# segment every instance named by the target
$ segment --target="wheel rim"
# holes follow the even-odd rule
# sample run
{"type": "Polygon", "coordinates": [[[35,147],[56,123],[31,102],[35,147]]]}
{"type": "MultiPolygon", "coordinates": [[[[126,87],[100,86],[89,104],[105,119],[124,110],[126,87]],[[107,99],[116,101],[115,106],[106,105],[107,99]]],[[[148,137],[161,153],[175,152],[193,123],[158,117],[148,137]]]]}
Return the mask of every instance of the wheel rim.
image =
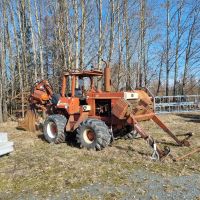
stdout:
{"type": "Polygon", "coordinates": [[[58,130],[57,131],[57,127],[56,123],[52,122],[49,122],[47,126],[47,133],[50,138],[56,138],[58,130]]]}
{"type": "Polygon", "coordinates": [[[91,129],[86,129],[85,131],[84,129],[83,136],[83,137],[86,143],[90,144],[93,143],[94,139],[95,141],[95,134],[93,130],[91,129]]]}

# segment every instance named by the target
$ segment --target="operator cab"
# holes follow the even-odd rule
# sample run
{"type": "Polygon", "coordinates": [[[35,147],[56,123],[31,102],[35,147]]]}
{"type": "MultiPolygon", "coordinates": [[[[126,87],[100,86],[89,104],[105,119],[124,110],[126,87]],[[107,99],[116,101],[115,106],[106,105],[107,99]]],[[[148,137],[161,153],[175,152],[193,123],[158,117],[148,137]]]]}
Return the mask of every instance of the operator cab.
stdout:
{"type": "Polygon", "coordinates": [[[94,70],[90,71],[86,70],[81,72],[77,71],[71,71],[64,74],[63,79],[61,95],[63,97],[75,97],[79,98],[80,105],[87,105],[86,98],[86,91],[95,91],[94,86],[94,77],[96,77],[103,76],[103,75],[102,71],[96,70],[94,70]]]}
{"type": "Polygon", "coordinates": [[[84,94],[84,87],[85,85],[84,78],[86,78],[86,77],[90,79],[90,86],[89,91],[94,90],[94,81],[93,79],[94,77],[103,76],[103,75],[102,71],[96,70],[94,70],[90,71],[86,70],[81,72],[77,71],[71,71],[64,74],[63,79],[61,95],[63,98],[66,94],[66,89],[71,92],[71,97],[75,97],[75,92],[77,89],[77,95],[80,95],[80,93],[84,94]],[[79,89],[79,93],[78,91],[79,89]]]}

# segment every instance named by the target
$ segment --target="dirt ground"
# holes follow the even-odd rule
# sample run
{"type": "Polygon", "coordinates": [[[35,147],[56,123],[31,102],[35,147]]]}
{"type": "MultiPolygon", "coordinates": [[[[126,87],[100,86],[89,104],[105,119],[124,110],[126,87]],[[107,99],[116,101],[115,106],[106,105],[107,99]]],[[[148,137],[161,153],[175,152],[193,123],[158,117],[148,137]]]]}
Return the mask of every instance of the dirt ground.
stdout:
{"type": "MultiPolygon", "coordinates": [[[[34,133],[18,130],[16,121],[0,124],[0,132],[8,132],[9,140],[14,142],[14,152],[8,155],[0,157],[0,199],[109,199],[174,199],[193,199],[200,200],[200,153],[194,154],[185,160],[174,163],[169,156],[163,162],[153,162],[150,158],[152,151],[142,139],[126,140],[122,139],[116,140],[108,147],[101,151],[89,151],[84,149],[80,149],[73,145],[64,143],[57,145],[49,144],[43,140],[42,133],[38,132],[34,133]]],[[[165,134],[155,125],[151,122],[144,122],[140,124],[155,138],[161,143],[161,146],[168,145],[171,149],[171,153],[174,157],[183,155],[192,149],[200,146],[200,113],[192,113],[194,114],[171,115],[164,115],[160,117],[176,135],[192,131],[195,135],[190,139],[191,143],[191,147],[180,147],[176,146],[174,141],[165,134]]]]}

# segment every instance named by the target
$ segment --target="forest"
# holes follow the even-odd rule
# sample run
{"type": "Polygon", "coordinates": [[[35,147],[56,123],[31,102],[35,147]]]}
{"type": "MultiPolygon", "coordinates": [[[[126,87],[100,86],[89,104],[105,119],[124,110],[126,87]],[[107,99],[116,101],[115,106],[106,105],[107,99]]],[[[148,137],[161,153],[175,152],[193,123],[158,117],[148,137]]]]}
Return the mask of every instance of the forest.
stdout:
{"type": "Polygon", "coordinates": [[[84,0],[1,0],[0,3],[0,57],[0,122],[5,121],[17,112],[21,111],[23,116],[26,109],[27,96],[35,82],[44,79],[48,79],[53,86],[55,91],[59,91],[62,73],[70,69],[79,70],[94,68],[101,70],[104,66],[101,59],[107,60],[112,68],[112,91],[128,90],[140,87],[147,87],[152,91],[154,95],[177,95],[200,94],[200,5],[198,0],[84,0]]]}

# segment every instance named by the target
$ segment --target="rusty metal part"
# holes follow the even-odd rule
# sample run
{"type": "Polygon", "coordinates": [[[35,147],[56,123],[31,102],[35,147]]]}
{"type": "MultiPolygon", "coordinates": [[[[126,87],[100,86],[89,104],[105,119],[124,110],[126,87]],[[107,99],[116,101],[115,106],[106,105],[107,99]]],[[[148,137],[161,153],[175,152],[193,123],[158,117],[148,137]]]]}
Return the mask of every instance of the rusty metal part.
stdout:
{"type": "Polygon", "coordinates": [[[124,119],[125,116],[129,105],[125,100],[121,99],[120,100],[116,102],[117,103],[113,106],[112,110],[112,114],[119,118],[120,119],[124,119]]]}
{"type": "Polygon", "coordinates": [[[32,89],[32,92],[29,98],[29,100],[30,104],[34,106],[35,104],[42,105],[46,104],[52,97],[53,93],[53,90],[51,86],[47,80],[43,80],[39,82],[37,82],[35,83],[32,89]]]}
{"type": "Polygon", "coordinates": [[[178,136],[185,136],[187,140],[194,135],[193,134],[192,132],[188,132],[186,133],[180,134],[176,134],[176,138],[178,136]]]}
{"type": "Polygon", "coordinates": [[[64,97],[65,97],[66,88],[67,82],[67,77],[65,76],[63,76],[62,85],[61,92],[61,96],[64,97]]]}
{"type": "Polygon", "coordinates": [[[33,132],[37,131],[36,130],[36,126],[35,124],[36,120],[36,116],[34,111],[30,110],[28,110],[23,121],[19,121],[18,123],[18,127],[16,128],[21,129],[28,131],[33,132]]]}
{"type": "Polygon", "coordinates": [[[154,149],[154,153],[155,152],[159,155],[158,160],[162,160],[165,157],[170,153],[170,151],[169,147],[167,147],[163,150],[162,151],[158,145],[156,145],[156,150],[155,147],[155,140],[150,136],[146,133],[145,132],[139,124],[135,118],[133,114],[132,115],[131,113],[129,121],[131,118],[133,125],[134,123],[134,128],[137,132],[138,133],[140,134],[143,139],[147,141],[147,142],[150,146],[150,147],[154,149]]]}
{"type": "Polygon", "coordinates": [[[182,160],[194,154],[195,153],[200,152],[200,147],[193,149],[192,151],[180,157],[172,159],[174,160],[172,161],[176,161],[174,162],[182,160]]]}
{"type": "Polygon", "coordinates": [[[181,141],[177,138],[165,124],[155,115],[154,115],[152,119],[155,123],[167,133],[170,137],[174,139],[179,146],[188,146],[186,147],[190,146],[190,145],[189,141],[187,141],[192,135],[189,137],[187,137],[181,141]]]}
{"type": "Polygon", "coordinates": [[[74,75],[72,78],[72,83],[71,96],[74,97],[75,95],[76,79],[76,77],[74,75]]]}

